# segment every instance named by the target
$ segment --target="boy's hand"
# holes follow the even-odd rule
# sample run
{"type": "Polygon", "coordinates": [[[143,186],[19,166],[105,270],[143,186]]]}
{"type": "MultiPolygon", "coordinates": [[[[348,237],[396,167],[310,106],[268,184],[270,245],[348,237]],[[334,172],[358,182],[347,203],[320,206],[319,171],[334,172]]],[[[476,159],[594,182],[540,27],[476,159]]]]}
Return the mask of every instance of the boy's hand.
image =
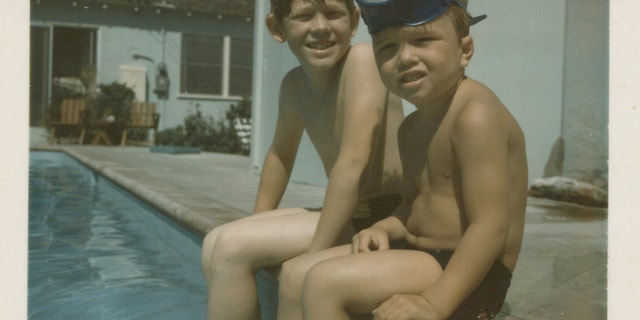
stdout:
{"type": "Polygon", "coordinates": [[[431,304],[423,297],[419,295],[403,294],[398,294],[393,296],[389,299],[382,303],[379,307],[372,311],[375,320],[443,320],[444,318],[439,317],[431,304]]]}
{"type": "Polygon", "coordinates": [[[375,251],[385,250],[389,250],[389,238],[387,232],[379,228],[375,227],[371,227],[361,231],[353,237],[352,244],[352,253],[366,252],[375,251]]]}

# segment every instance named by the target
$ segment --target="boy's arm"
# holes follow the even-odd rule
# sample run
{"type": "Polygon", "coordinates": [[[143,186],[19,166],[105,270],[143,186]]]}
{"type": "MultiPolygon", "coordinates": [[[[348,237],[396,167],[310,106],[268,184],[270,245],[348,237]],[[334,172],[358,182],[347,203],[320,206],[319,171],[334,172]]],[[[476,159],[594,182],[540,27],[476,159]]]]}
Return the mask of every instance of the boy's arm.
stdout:
{"type": "MultiPolygon", "coordinates": [[[[410,215],[414,199],[418,196],[418,191],[412,178],[405,175],[410,172],[405,165],[407,163],[407,159],[402,159],[403,167],[403,175],[402,187],[403,201],[394,211],[390,216],[375,223],[371,227],[384,231],[388,236],[389,241],[405,240],[408,232],[407,225],[407,221],[410,215]]],[[[406,150],[406,146],[403,142],[412,137],[408,137],[401,126],[399,133],[399,143],[401,158],[406,156],[411,153],[406,150]]]]}
{"type": "Polygon", "coordinates": [[[398,145],[403,167],[402,192],[403,196],[403,201],[394,211],[390,216],[375,223],[369,228],[362,231],[353,237],[352,250],[353,253],[362,252],[368,252],[374,250],[385,250],[389,249],[389,241],[405,240],[408,232],[406,225],[408,218],[411,212],[412,204],[418,193],[413,177],[408,176],[410,171],[407,164],[411,162],[407,157],[411,157],[412,153],[410,144],[406,143],[412,139],[411,132],[408,128],[412,126],[409,117],[405,118],[398,131],[398,145]],[[385,235],[380,235],[381,231],[385,235]]]}
{"type": "Polygon", "coordinates": [[[407,233],[406,222],[406,218],[411,207],[411,203],[407,201],[403,201],[394,211],[392,215],[375,223],[370,227],[361,231],[353,237],[352,246],[352,253],[388,250],[390,249],[390,242],[405,239],[407,233]]]}
{"type": "Polygon", "coordinates": [[[464,213],[468,225],[449,263],[440,278],[421,295],[436,309],[437,313],[446,319],[457,307],[477,286],[498,257],[506,241],[509,225],[509,197],[510,187],[508,151],[509,135],[494,105],[475,104],[463,110],[453,128],[452,139],[453,152],[460,171],[464,213]]]}
{"type": "Polygon", "coordinates": [[[295,102],[291,100],[291,95],[284,93],[288,88],[289,81],[285,79],[282,84],[282,89],[280,95],[280,105],[274,138],[265,159],[262,171],[256,200],[254,210],[254,214],[276,209],[286,189],[295,160],[300,141],[304,128],[301,120],[295,113],[294,109],[295,102]]]}
{"type": "Polygon", "coordinates": [[[310,253],[331,247],[342,230],[349,222],[356,207],[360,194],[360,182],[364,171],[371,157],[372,149],[383,117],[383,113],[387,100],[387,91],[380,79],[373,56],[373,51],[369,45],[361,44],[351,48],[350,52],[343,70],[345,72],[342,82],[344,87],[339,89],[344,91],[344,119],[340,150],[336,161],[329,175],[329,179],[322,211],[313,241],[308,251],[310,253]]]}
{"type": "Polygon", "coordinates": [[[415,125],[414,121],[415,117],[409,114],[403,121],[398,130],[398,146],[402,167],[403,176],[402,179],[402,189],[403,201],[389,217],[374,224],[372,227],[380,228],[388,234],[390,241],[405,240],[408,232],[407,225],[407,221],[411,213],[413,202],[420,192],[417,187],[416,177],[411,176],[411,172],[416,172],[410,167],[413,162],[414,146],[410,142],[414,138],[412,129],[415,125]]]}

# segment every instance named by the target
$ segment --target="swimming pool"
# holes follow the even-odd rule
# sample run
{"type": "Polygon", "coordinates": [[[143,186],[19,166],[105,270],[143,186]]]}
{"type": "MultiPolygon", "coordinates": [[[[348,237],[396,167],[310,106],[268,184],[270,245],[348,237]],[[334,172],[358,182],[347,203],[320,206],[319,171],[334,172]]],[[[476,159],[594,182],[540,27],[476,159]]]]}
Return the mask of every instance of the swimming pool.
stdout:
{"type": "Polygon", "coordinates": [[[28,319],[205,319],[207,288],[200,269],[200,239],[177,225],[149,206],[143,203],[103,177],[90,170],[63,153],[31,151],[29,162],[29,230],[28,319]]]}

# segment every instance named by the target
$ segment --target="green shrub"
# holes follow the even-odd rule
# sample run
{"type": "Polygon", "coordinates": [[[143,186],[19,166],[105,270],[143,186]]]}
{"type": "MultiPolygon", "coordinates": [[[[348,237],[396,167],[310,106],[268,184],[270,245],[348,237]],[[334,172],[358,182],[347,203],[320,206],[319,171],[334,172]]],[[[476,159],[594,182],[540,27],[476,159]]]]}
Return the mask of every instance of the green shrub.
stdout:
{"type": "Polygon", "coordinates": [[[159,131],[157,135],[157,141],[159,145],[178,146],[186,146],[185,141],[186,141],[186,137],[183,126],[179,126],[163,130],[159,131]]]}
{"type": "Polygon", "coordinates": [[[204,116],[201,111],[198,104],[194,113],[189,114],[184,120],[184,126],[178,126],[174,128],[162,130],[158,134],[158,144],[163,145],[199,147],[204,151],[238,154],[249,155],[248,143],[243,143],[236,130],[234,124],[237,119],[246,119],[250,124],[251,114],[251,103],[247,98],[236,105],[232,105],[226,114],[226,119],[217,121],[211,116],[204,116]]]}
{"type": "Polygon", "coordinates": [[[93,102],[93,110],[95,119],[100,120],[105,118],[110,115],[114,117],[116,122],[121,123],[125,123],[128,119],[132,104],[135,99],[135,93],[125,85],[113,81],[111,84],[99,84],[99,91],[93,102]]]}

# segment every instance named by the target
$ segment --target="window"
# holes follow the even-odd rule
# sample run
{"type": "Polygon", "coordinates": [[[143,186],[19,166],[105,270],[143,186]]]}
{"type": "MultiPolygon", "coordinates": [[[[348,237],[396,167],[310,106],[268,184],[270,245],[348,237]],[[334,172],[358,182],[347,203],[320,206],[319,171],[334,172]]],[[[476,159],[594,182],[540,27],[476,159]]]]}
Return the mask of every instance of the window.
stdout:
{"type": "Polygon", "coordinates": [[[233,38],[226,36],[215,36],[183,34],[182,39],[182,53],[180,91],[182,95],[198,96],[239,97],[251,94],[253,55],[253,43],[251,39],[233,38]]]}
{"type": "Polygon", "coordinates": [[[231,95],[250,95],[252,88],[252,81],[253,49],[253,41],[249,39],[244,39],[236,38],[231,41],[230,81],[229,88],[231,95]]]}

